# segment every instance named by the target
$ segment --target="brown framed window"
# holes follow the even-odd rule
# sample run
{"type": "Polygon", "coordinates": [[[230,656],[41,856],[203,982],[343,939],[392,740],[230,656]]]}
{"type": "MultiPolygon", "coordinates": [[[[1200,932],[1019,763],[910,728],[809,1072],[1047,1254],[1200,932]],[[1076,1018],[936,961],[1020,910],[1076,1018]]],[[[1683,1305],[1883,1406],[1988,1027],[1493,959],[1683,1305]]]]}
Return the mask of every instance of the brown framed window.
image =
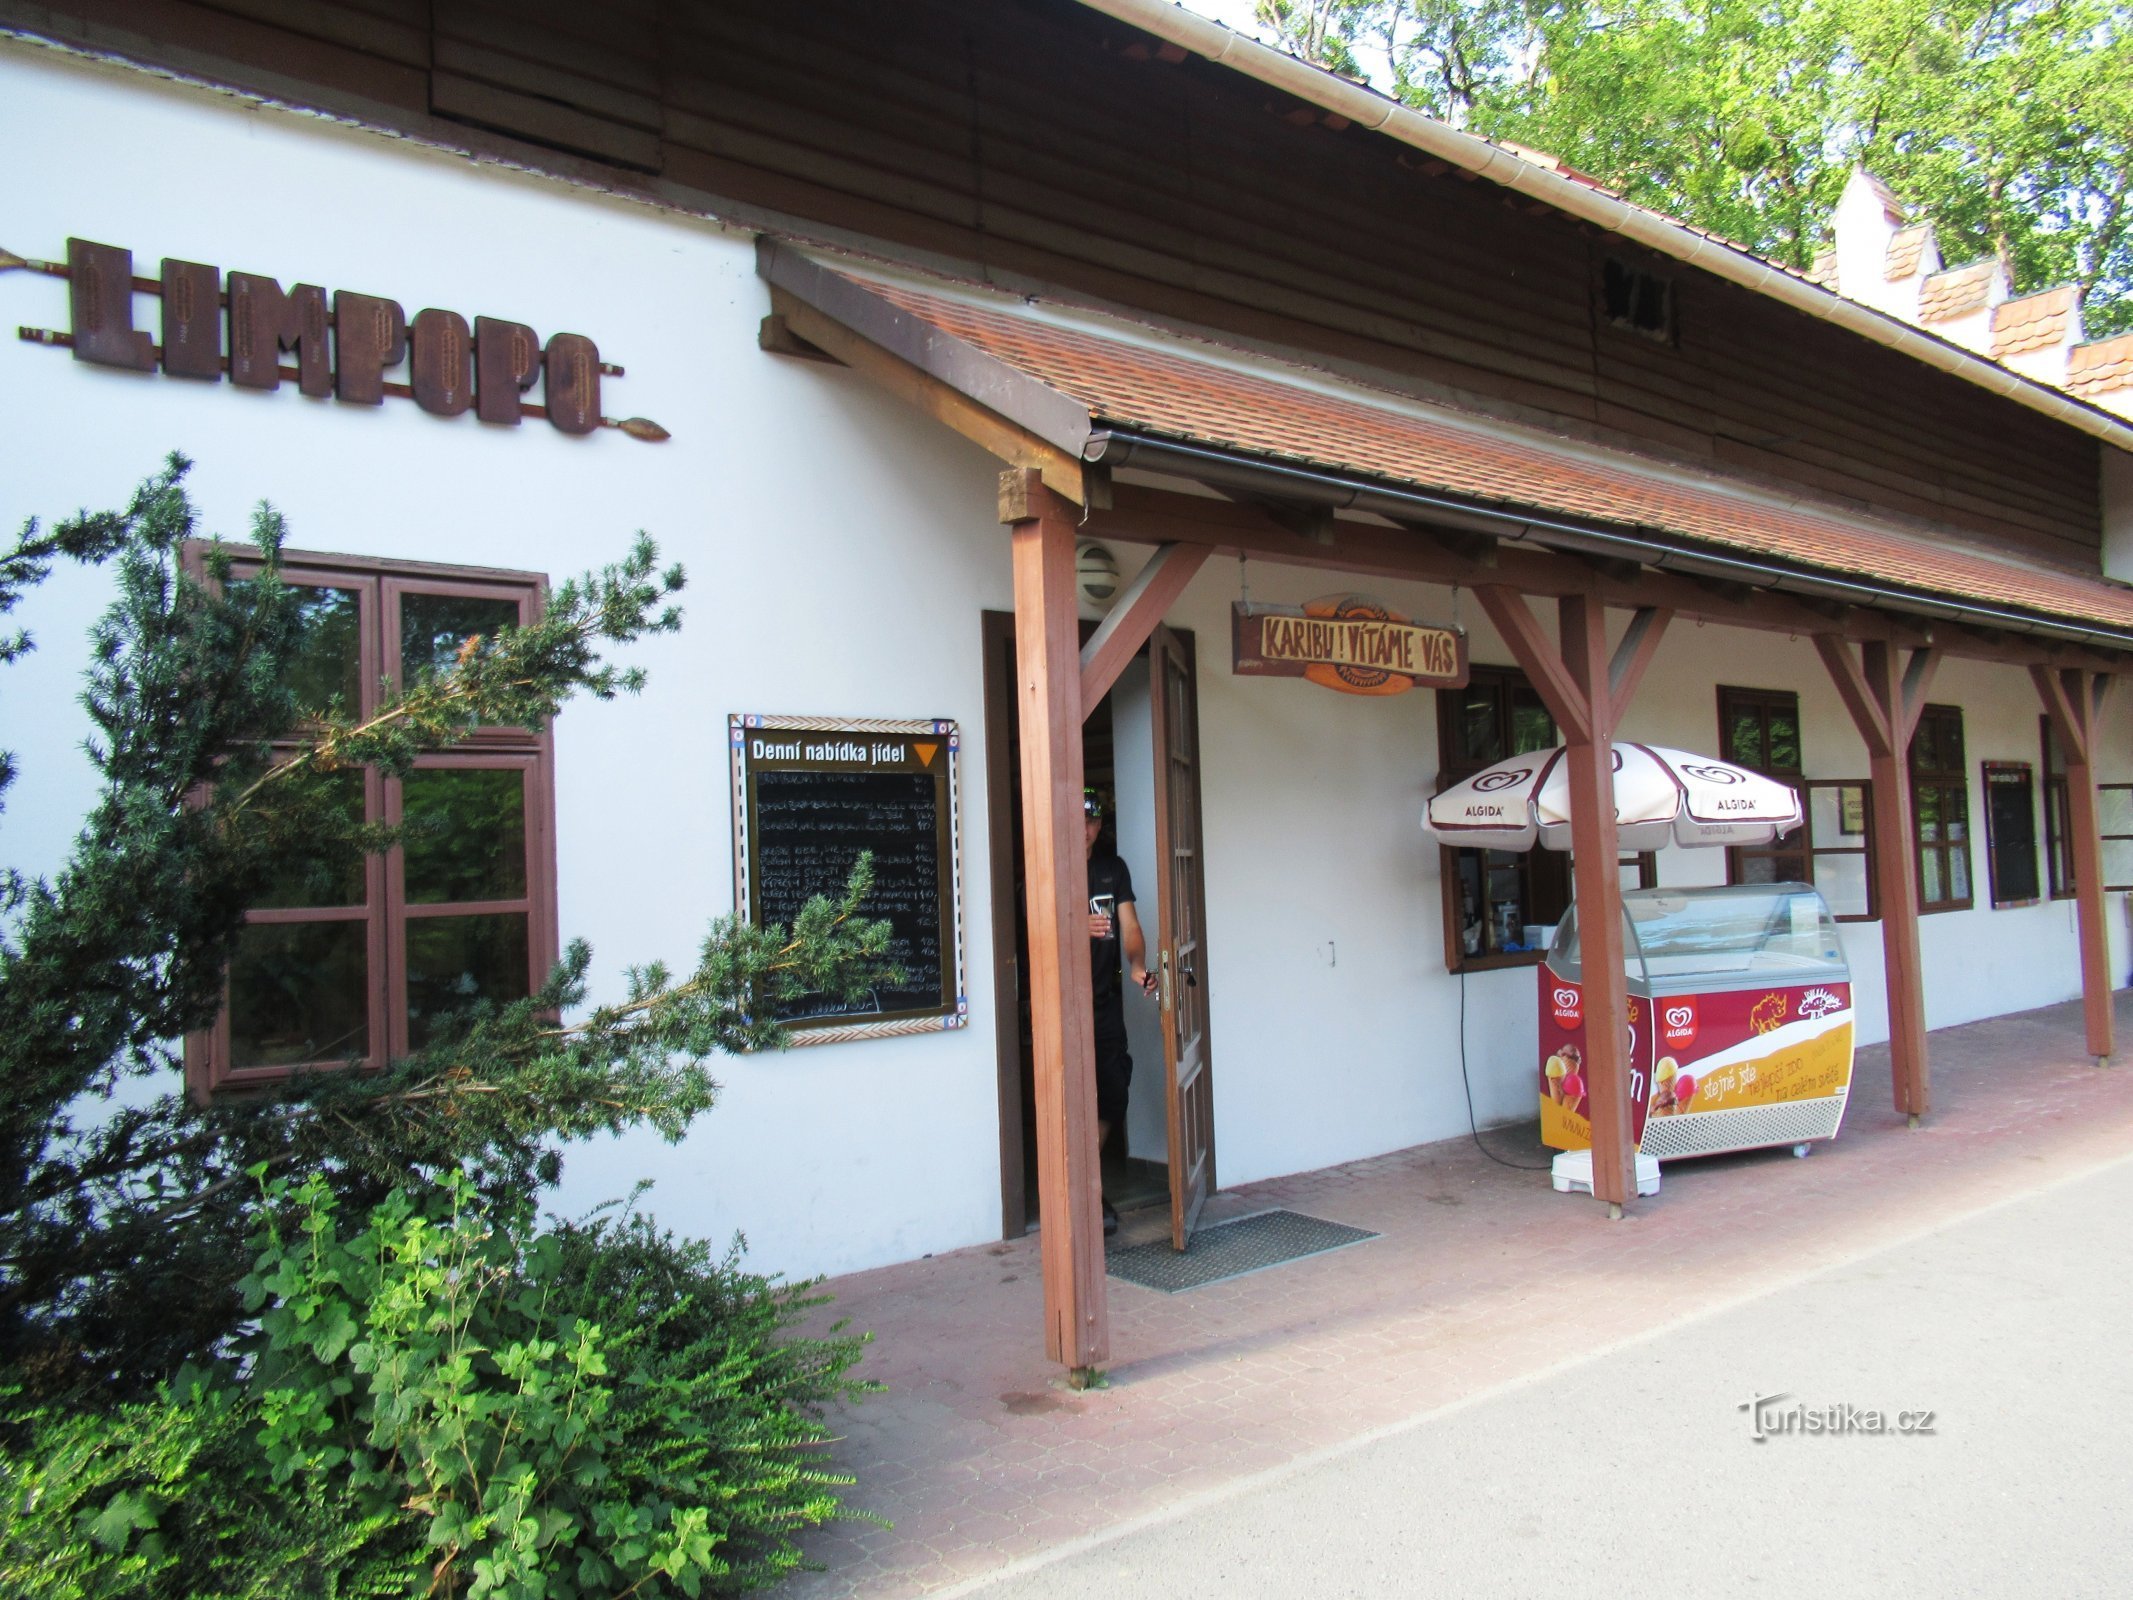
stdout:
{"type": "Polygon", "coordinates": [[[2042,759],[2043,836],[2046,886],[2050,899],[2071,899],[2076,892],[2068,791],[2064,756],[2058,746],[2049,715],[2039,715],[2042,759]]]}
{"type": "Polygon", "coordinates": [[[1990,904],[1996,909],[2036,904],[2041,899],[2033,770],[2028,762],[1986,762],[1981,766],[1984,791],[1990,904]]]}
{"type": "MultiPolygon", "coordinates": [[[[1798,695],[1792,692],[1719,686],[1720,754],[1728,761],[1798,789],[1804,786],[1798,695]]],[[[1728,881],[1735,884],[1812,881],[1808,836],[1803,826],[1765,846],[1728,848],[1728,881]]]]}
{"type": "MultiPolygon", "coordinates": [[[[364,857],[332,882],[311,878],[278,884],[249,911],[231,964],[222,1012],[212,1027],[187,1039],[187,1077],[198,1092],[272,1083],[299,1069],[374,1065],[427,1044],[438,1016],[478,998],[501,1002],[523,997],[541,982],[557,955],[552,744],[546,731],[482,726],[453,748],[423,755],[403,779],[368,770],[346,775],[349,815],[405,829],[396,849],[364,857]]],[[[282,580],[305,590],[303,637],[292,673],[299,700],[312,712],[336,704],[360,717],[374,713],[385,694],[448,668],[468,639],[532,621],[542,601],[541,575],[287,553],[282,580]]],[[[258,569],[239,563],[231,578],[242,583],[258,569]]]]}
{"type": "Polygon", "coordinates": [[[1953,705],[1928,705],[1923,708],[1909,752],[1921,913],[1966,909],[1972,905],[1967,772],[1961,710],[1953,705]]]}
{"type": "MultiPolygon", "coordinates": [[[[1446,966],[1456,972],[1537,961],[1542,940],[1529,947],[1524,931],[1558,923],[1570,901],[1569,855],[1537,847],[1525,852],[1442,848],[1446,966]]],[[[1475,665],[1466,688],[1437,691],[1442,788],[1504,757],[1551,748],[1560,742],[1553,719],[1525,676],[1516,669],[1475,665]]]]}
{"type": "Polygon", "coordinates": [[[1836,780],[1802,780],[1805,841],[1812,883],[1818,888],[1838,921],[1870,921],[1878,917],[1870,782],[1840,778],[1836,780]]]}

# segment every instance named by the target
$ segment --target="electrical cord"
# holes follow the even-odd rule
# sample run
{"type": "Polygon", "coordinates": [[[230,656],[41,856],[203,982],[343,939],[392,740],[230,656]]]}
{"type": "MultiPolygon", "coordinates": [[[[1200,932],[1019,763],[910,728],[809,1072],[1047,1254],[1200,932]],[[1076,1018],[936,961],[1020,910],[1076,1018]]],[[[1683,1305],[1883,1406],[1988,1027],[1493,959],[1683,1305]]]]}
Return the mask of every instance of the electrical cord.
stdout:
{"type": "Polygon", "coordinates": [[[1491,1151],[1481,1140],[1472,1095],[1466,1048],[1467,974],[1463,968],[1459,973],[1460,995],[1459,1022],[1459,1058],[1472,1138],[1478,1150],[1490,1160],[1515,1170],[1532,1171],[1551,1171],[1552,1161],[1535,1164],[1510,1160],[1491,1151]]]}

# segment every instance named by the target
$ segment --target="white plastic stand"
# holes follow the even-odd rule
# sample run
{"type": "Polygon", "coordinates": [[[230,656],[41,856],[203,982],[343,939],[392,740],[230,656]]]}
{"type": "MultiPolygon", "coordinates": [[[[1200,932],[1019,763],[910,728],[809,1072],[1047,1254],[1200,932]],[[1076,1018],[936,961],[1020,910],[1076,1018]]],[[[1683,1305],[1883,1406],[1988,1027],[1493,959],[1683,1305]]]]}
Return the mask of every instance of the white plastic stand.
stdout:
{"type": "MultiPolygon", "coordinates": [[[[1554,1157],[1551,1170],[1552,1187],[1558,1192],[1593,1192],[1591,1150],[1563,1151],[1554,1157]]],[[[1637,1193],[1642,1196],[1656,1195],[1661,1188],[1660,1165],[1656,1157],[1639,1153],[1635,1158],[1637,1193]]]]}

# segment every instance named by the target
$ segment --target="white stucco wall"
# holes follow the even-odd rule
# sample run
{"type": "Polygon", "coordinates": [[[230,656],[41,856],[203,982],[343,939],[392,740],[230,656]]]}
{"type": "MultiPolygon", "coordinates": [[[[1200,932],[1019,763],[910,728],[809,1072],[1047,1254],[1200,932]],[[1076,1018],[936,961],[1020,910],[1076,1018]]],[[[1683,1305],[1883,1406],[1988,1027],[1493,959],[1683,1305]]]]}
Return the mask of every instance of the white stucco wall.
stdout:
{"type": "MultiPolygon", "coordinates": [[[[0,239],[26,255],[62,256],[69,235],[130,247],[143,274],[164,254],[399,299],[591,335],[628,376],[607,382],[607,412],[656,418],[674,437],[655,446],[606,430],[575,440],[534,419],[513,430],[433,417],[398,399],[373,409],[96,368],[13,338],[0,342],[0,513],[9,521],[119,504],[172,447],[196,459],[190,486],[207,530],[239,533],[258,498],[275,503],[302,549],[544,570],[558,579],[621,554],[641,527],[691,573],[684,633],[632,652],[653,680],[642,699],[570,708],[556,724],[561,928],[590,940],[608,993],[624,964],[658,957],[686,967],[709,919],[733,907],[725,719],[731,711],[957,719],[963,728],[964,896],[975,913],[988,903],[979,611],[1011,604],[1006,541],[993,516],[996,464],[960,439],[881,398],[845,370],[762,355],[754,341],[767,305],[748,237],[357,131],[14,46],[0,46],[0,141],[17,152],[0,239]]],[[[861,1267],[998,1235],[997,1116],[991,999],[978,994],[963,1031],[720,1063],[724,1101],[679,1148],[648,1137],[572,1152],[558,1210],[582,1209],[651,1176],[661,1217],[714,1238],[745,1229],[758,1264],[799,1273],[861,1267]]],[[[6,738],[26,772],[1,822],[10,862],[49,869],[89,796],[73,698],[101,583],[68,573],[26,608],[44,648],[5,682],[6,738]]],[[[65,283],[18,272],[0,278],[6,325],[68,326],[65,283]]],[[[971,972],[986,970],[986,924],[973,917],[971,972]]],[[[156,302],[142,296],[136,322],[152,329],[156,302]]]]}
{"type": "MultiPolygon", "coordinates": [[[[0,514],[11,521],[117,504],[171,447],[199,461],[191,483],[207,529],[238,533],[254,501],[272,499],[303,549],[543,570],[559,578],[616,555],[640,526],[691,571],[686,630],[634,653],[653,675],[641,700],[570,709],[557,725],[561,927],[591,940],[607,992],[624,962],[687,962],[708,919],[732,907],[725,716],[736,711],[956,719],[963,729],[963,875],[971,1024],[963,1031],[722,1062],[723,1102],[678,1148],[640,1137],[573,1151],[556,1209],[574,1211],[654,1178],[653,1209],[677,1228],[718,1238],[744,1229],[761,1268],[837,1272],[996,1237],[999,1182],[980,611],[1012,604],[991,459],[838,368],[762,355],[754,335],[767,304],[749,237],[390,139],[15,45],[0,45],[0,135],[39,156],[11,174],[0,241],[27,255],[59,255],[69,235],[130,247],[145,274],[163,254],[272,275],[592,335],[629,376],[609,383],[606,410],[660,421],[670,444],[433,418],[401,400],[375,410],[98,369],[21,341],[0,342],[0,514]]],[[[1437,854],[1417,825],[1438,766],[1434,697],[1344,698],[1302,682],[1234,678],[1227,663],[1235,562],[1206,567],[1172,614],[1199,642],[1216,1128],[1226,1185],[1462,1134],[1461,983],[1445,973],[1437,854]]],[[[0,825],[9,863],[49,870],[90,796],[75,692],[102,580],[67,571],[24,608],[44,647],[0,681],[1,738],[25,769],[0,825]]],[[[1865,752],[1807,641],[1678,622],[1662,646],[1625,729],[1634,738],[1710,749],[1719,681],[1799,692],[1810,776],[1864,777],[1865,752]]],[[[2070,904],[1932,916],[1923,929],[1932,1025],[2073,997],[2080,987],[2070,904]]],[[[1516,970],[1475,975],[1464,983],[1466,1068],[1483,1125],[1530,1115],[1534,978],[1516,970]]],[[[2035,693],[2018,670],[1951,661],[1932,695],[1965,708],[1980,904],[1985,877],[1978,760],[2038,760],[2035,693]]],[[[1155,878],[1147,809],[1145,672],[1125,678],[1115,706],[1123,841],[1152,924],[1155,878]]],[[[1162,1152],[1153,1009],[1129,995],[1140,1074],[1129,1138],[1136,1154],[1162,1152]]],[[[65,284],[17,272],[0,277],[0,323],[66,327],[65,284]]],[[[1864,1038],[1883,1036],[1878,925],[1848,925],[1864,1038]]],[[[1252,564],[1252,596],[1289,604],[1348,587],[1336,576],[1252,564]]],[[[1369,591],[1417,618],[1452,615],[1445,589],[1373,582],[1369,591]]],[[[1671,851],[1663,882],[1713,881],[1723,859],[1671,851]]],[[[2115,710],[2105,777],[2126,778],[2130,705],[2115,710]]],[[[1468,602],[1476,661],[1512,659],[1468,602]]],[[[2113,897],[2114,972],[2126,969],[2125,908],[2113,897]]],[[[1129,576],[1146,553],[1117,546],[1129,576]]]]}

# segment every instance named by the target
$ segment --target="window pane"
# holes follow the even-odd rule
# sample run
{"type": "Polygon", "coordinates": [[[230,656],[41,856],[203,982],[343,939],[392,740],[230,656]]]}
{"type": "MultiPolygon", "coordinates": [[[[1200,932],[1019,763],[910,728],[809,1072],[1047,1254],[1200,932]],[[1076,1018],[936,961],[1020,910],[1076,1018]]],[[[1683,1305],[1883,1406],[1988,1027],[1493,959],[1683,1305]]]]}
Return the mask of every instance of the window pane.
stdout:
{"type": "Polygon", "coordinates": [[[2133,887],[2133,840],[2104,840],[2101,851],[2102,873],[2105,886],[2118,888],[2133,887]]]}
{"type": "Polygon", "coordinates": [[[362,771],[344,771],[324,780],[330,793],[328,815],[306,840],[312,852],[308,860],[284,860],[276,878],[253,904],[255,909],[353,906],[364,903],[366,896],[365,853],[352,842],[353,831],[365,821],[365,785],[362,771]]]}
{"type": "Polygon", "coordinates": [[[1522,684],[1511,689],[1511,755],[1545,750],[1559,743],[1555,725],[1536,691],[1522,684]]]}
{"type": "Polygon", "coordinates": [[[1744,851],[1738,856],[1739,883],[1767,883],[1785,880],[1786,874],[1780,869],[1785,858],[1744,851]]]}
{"type": "Polygon", "coordinates": [[[402,682],[409,686],[450,669],[470,638],[491,638],[502,628],[519,624],[519,604],[509,599],[404,592],[400,598],[400,641],[402,682]]]}
{"type": "Polygon", "coordinates": [[[1796,714],[1790,711],[1772,707],[1765,725],[1768,769],[1775,772],[1798,773],[1801,769],[1800,745],[1796,714]]]}
{"type": "Polygon", "coordinates": [[[1948,856],[1948,874],[1951,891],[1950,898],[1957,901],[1969,900],[1971,896],[1968,854],[1966,850],[1951,849],[1948,856]]]}
{"type": "Polygon", "coordinates": [[[2106,835],[2133,835],[2133,788],[2113,785],[2099,787],[2099,806],[2100,832],[2106,835]]]}
{"type": "Polygon", "coordinates": [[[1929,846],[1921,852],[1920,864],[1921,874],[1921,902],[1928,905],[1942,903],[1950,897],[1944,892],[1942,860],[1942,849],[1929,846]]]}
{"type": "MultiPolygon", "coordinates": [[[[303,713],[320,716],[337,704],[352,715],[360,710],[362,685],[360,646],[361,597],[358,590],[341,587],[288,583],[297,596],[300,634],[295,655],[286,677],[303,713]]],[[[249,586],[249,580],[232,581],[229,589],[236,594],[249,586]]]]}
{"type": "Polygon", "coordinates": [[[495,769],[425,769],[410,773],[402,783],[406,894],[413,904],[514,899],[524,896],[527,886],[524,781],[520,768],[495,769]]]}
{"type": "Polygon", "coordinates": [[[428,1042],[438,1018],[480,999],[499,1004],[523,998],[529,993],[527,916],[521,913],[476,916],[409,918],[406,922],[408,1024],[410,1047],[419,1049],[428,1042]]]}
{"type": "Polygon", "coordinates": [[[1460,760],[1486,766],[1506,753],[1502,748],[1499,694],[1493,685],[1474,684],[1464,691],[1455,728],[1456,754],[1460,760]]]}
{"type": "Polygon", "coordinates": [[[1754,707],[1736,706],[1730,712],[1722,750],[1726,758],[1741,765],[1760,770],[1764,764],[1764,747],[1762,719],[1754,707]]]}
{"type": "Polygon", "coordinates": [[[1869,912],[1867,861],[1863,854],[1836,853],[1816,856],[1813,863],[1814,881],[1830,905],[1833,913],[1840,916],[1863,916],[1869,912]]]}
{"type": "Polygon", "coordinates": [[[255,924],[242,929],[229,973],[231,1066],[241,1068],[343,1061],[369,1054],[367,924],[361,920],[294,924],[255,924]]]}
{"type": "Polygon", "coordinates": [[[1940,808],[1948,841],[1960,843],[1967,838],[1967,789],[1950,787],[1940,791],[1940,808]]]}
{"type": "Polygon", "coordinates": [[[1941,790],[1929,785],[1917,788],[1914,793],[1917,835],[1921,841],[1930,843],[1940,840],[1941,790]]]}

